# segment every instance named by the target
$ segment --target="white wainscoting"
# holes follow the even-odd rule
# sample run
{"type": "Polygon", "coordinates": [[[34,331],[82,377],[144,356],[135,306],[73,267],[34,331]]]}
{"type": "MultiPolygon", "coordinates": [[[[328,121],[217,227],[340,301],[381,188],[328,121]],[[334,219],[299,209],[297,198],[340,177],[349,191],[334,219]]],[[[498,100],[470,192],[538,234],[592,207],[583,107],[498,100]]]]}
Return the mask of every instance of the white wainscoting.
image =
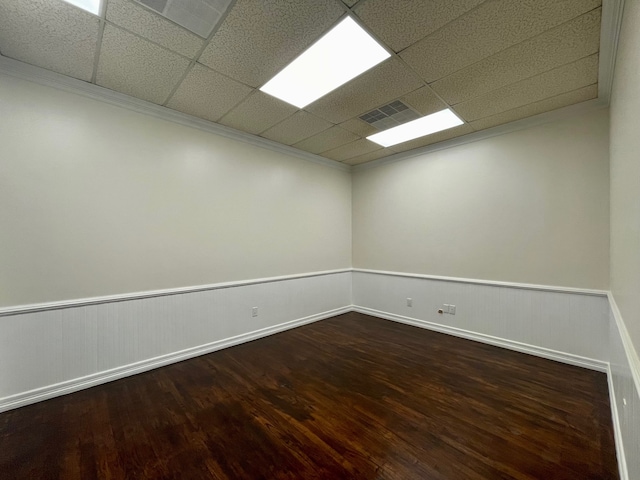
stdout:
{"type": "Polygon", "coordinates": [[[353,304],[357,311],[543,357],[601,371],[607,371],[608,356],[606,339],[608,335],[608,304],[606,292],[468,280],[353,269],[353,304]],[[436,313],[444,304],[456,304],[456,315],[436,313]],[[412,298],[413,306],[407,307],[406,298],[412,298]]]}
{"type": "Polygon", "coordinates": [[[640,479],[640,360],[633,346],[613,296],[609,293],[610,307],[610,335],[609,340],[610,358],[609,385],[619,467],[621,479],[626,480],[640,479]]]}
{"type": "Polygon", "coordinates": [[[205,286],[200,287],[108,297],[0,310],[0,412],[50,398],[207,353],[352,310],[351,309],[351,270],[345,270],[205,286]],[[253,306],[258,306],[258,317],[252,317],[253,306]]]}

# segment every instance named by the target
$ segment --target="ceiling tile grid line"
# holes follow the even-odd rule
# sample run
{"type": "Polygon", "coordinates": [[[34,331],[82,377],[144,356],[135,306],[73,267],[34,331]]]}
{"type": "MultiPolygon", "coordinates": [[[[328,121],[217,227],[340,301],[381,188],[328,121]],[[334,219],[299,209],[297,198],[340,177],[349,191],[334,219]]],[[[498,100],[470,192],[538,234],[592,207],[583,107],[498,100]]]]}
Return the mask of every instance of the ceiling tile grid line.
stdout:
{"type": "MultiPolygon", "coordinates": [[[[96,45],[96,49],[94,57],[94,61],[93,70],[90,82],[95,84],[97,75],[99,62],[100,58],[100,54],[102,49],[102,42],[104,34],[105,25],[105,21],[101,18],[100,22],[99,27],[98,39],[96,45]]],[[[106,8],[106,2],[105,4],[102,9],[106,8]]]]}
{"type": "Polygon", "coordinates": [[[166,106],[178,89],[181,84],[185,79],[194,66],[198,61],[204,51],[211,40],[216,34],[237,2],[237,0],[232,0],[227,9],[224,13],[220,19],[218,23],[212,30],[208,38],[204,42],[199,50],[192,60],[190,65],[179,82],[169,94],[162,105],[166,106]]]}
{"type": "Polygon", "coordinates": [[[470,15],[464,15],[452,22],[445,28],[418,41],[400,53],[407,62],[416,68],[421,77],[429,83],[444,77],[480,60],[522,41],[535,36],[551,28],[600,6],[601,0],[567,0],[560,2],[553,0],[520,0],[516,2],[509,0],[493,0],[484,2],[470,15]],[[425,63],[421,60],[426,58],[430,61],[425,63]]]}
{"type": "Polygon", "coordinates": [[[486,0],[464,0],[456,2],[449,0],[432,0],[428,2],[423,0],[365,0],[360,2],[352,8],[353,13],[359,17],[366,24],[372,23],[376,25],[369,27],[373,30],[382,30],[381,39],[396,53],[400,53],[405,49],[429,35],[433,34],[464,15],[469,14],[479,7],[486,0]],[[420,23],[427,21],[433,21],[433,17],[439,15],[445,17],[441,22],[436,21],[437,25],[431,30],[412,35],[412,31],[420,28],[420,23]],[[408,36],[411,40],[403,40],[397,39],[408,36]],[[440,11],[434,15],[433,9],[440,11]],[[407,25],[408,21],[414,25],[407,25]],[[393,47],[395,43],[399,48],[393,47]],[[465,7],[466,3],[471,5],[465,7]]]}
{"type": "Polygon", "coordinates": [[[597,98],[598,94],[598,84],[596,83],[590,85],[549,97],[542,100],[504,111],[494,115],[470,122],[469,123],[475,131],[480,131],[497,126],[536,115],[597,98]]]}
{"type": "Polygon", "coordinates": [[[594,53],[587,54],[566,63],[561,64],[547,70],[543,70],[530,76],[524,77],[514,82],[499,86],[490,90],[483,91],[482,93],[466,98],[449,107],[453,109],[467,103],[472,102],[476,99],[495,94],[509,88],[510,87],[527,81],[534,80],[537,78],[568,66],[598,55],[598,51],[594,53]]]}
{"type": "MultiPolygon", "coordinates": [[[[477,81],[477,77],[472,76],[473,71],[484,65],[486,65],[495,59],[499,59],[511,52],[516,52],[526,46],[532,45],[544,38],[563,31],[563,29],[582,20],[586,22],[593,17],[597,16],[598,29],[595,37],[596,43],[595,47],[591,53],[595,53],[599,50],[600,20],[601,6],[583,14],[578,16],[538,35],[525,40],[478,61],[429,84],[434,90],[438,91],[438,86],[449,81],[453,78],[466,76],[477,81]]],[[[558,42],[555,43],[562,48],[566,49],[568,45],[558,42]]],[[[578,29],[574,34],[579,35],[584,32],[578,29]]],[[[526,61],[531,59],[521,57],[520,61],[526,61]]],[[[461,103],[458,101],[453,101],[452,104],[461,103]]],[[[527,77],[523,77],[515,81],[518,81],[527,77]]],[[[523,51],[522,55],[526,54],[523,51]]],[[[535,73],[542,73],[542,71],[535,73]]]]}

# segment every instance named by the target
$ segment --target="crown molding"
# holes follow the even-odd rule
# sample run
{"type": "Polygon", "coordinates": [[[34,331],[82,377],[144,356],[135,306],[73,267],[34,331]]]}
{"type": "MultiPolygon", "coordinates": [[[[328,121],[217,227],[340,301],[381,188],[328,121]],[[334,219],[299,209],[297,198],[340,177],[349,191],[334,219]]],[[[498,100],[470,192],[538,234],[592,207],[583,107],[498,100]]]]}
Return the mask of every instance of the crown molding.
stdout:
{"type": "Polygon", "coordinates": [[[254,135],[186,114],[143,100],[132,97],[106,88],[12,59],[0,55],[0,74],[6,75],[79,95],[160,119],[239,141],[252,145],[305,160],[314,163],[344,171],[351,171],[351,166],[313,154],[254,135]]]}
{"type": "Polygon", "coordinates": [[[601,29],[599,59],[598,92],[599,98],[608,105],[610,100],[612,90],[617,50],[622,21],[625,0],[603,0],[602,7],[601,29]]]}

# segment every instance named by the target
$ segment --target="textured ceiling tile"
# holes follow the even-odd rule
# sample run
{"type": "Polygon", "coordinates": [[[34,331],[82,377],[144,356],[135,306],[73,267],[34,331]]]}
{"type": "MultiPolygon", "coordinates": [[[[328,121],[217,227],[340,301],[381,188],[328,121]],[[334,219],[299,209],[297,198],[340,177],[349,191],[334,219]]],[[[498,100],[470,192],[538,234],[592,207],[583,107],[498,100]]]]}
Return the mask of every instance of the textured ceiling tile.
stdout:
{"type": "Polygon", "coordinates": [[[61,1],[43,0],[0,0],[0,51],[2,55],[73,77],[87,81],[91,80],[99,30],[99,21],[97,17],[61,1]]]}
{"type": "Polygon", "coordinates": [[[429,1],[421,0],[368,0],[361,3],[353,10],[371,30],[394,50],[398,52],[435,31],[466,12],[483,2],[485,0],[433,0],[429,1]]]}
{"type": "Polygon", "coordinates": [[[334,123],[340,123],[346,120],[364,113],[396,99],[405,94],[422,86],[423,82],[402,62],[395,58],[391,58],[377,66],[310,105],[307,109],[313,113],[334,123]]]}
{"type": "Polygon", "coordinates": [[[520,107],[469,123],[476,130],[481,130],[517,120],[535,115],[560,108],[596,98],[598,94],[598,89],[597,85],[591,85],[537,102],[520,107]]]}
{"type": "Polygon", "coordinates": [[[254,90],[252,94],[241,103],[234,108],[220,120],[220,123],[239,130],[254,134],[258,134],[275,125],[296,112],[297,108],[287,103],[277,99],[258,90],[254,90]]]}
{"type": "Polygon", "coordinates": [[[365,139],[360,139],[355,141],[323,153],[322,156],[339,161],[344,161],[354,157],[366,154],[381,149],[382,147],[375,143],[365,139]]]}
{"type": "Polygon", "coordinates": [[[332,124],[305,111],[298,111],[282,122],[262,133],[261,136],[287,145],[291,145],[314,135],[332,126],[332,124]]]}
{"type": "Polygon", "coordinates": [[[598,55],[593,55],[572,63],[491,92],[455,106],[455,110],[467,121],[472,121],[525,105],[596,83],[598,75],[598,55]]]}
{"type": "Polygon", "coordinates": [[[494,0],[484,2],[472,12],[455,20],[436,32],[404,50],[400,55],[411,66],[428,82],[432,82],[507,48],[563,23],[600,5],[600,0],[494,0]]]}
{"type": "Polygon", "coordinates": [[[344,9],[334,0],[238,0],[200,57],[199,62],[251,86],[260,87],[313,43],[344,14],[344,9]]]}
{"type": "Polygon", "coordinates": [[[382,158],[388,156],[395,154],[396,152],[388,148],[383,148],[378,150],[351,158],[344,161],[343,163],[350,165],[356,165],[361,164],[382,158]]]}
{"type": "Polygon", "coordinates": [[[184,74],[189,64],[187,59],[143,39],[111,25],[105,26],[96,80],[97,84],[129,95],[159,104],[163,103],[184,74]]]}
{"type": "Polygon", "coordinates": [[[464,124],[459,126],[430,135],[396,145],[390,148],[396,152],[402,152],[422,147],[461,136],[473,132],[473,128],[469,124],[464,124]]]}
{"type": "Polygon", "coordinates": [[[170,108],[215,122],[251,93],[252,89],[208,68],[196,63],[181,83],[167,105],[170,108]]]}
{"type": "Polygon", "coordinates": [[[108,0],[106,18],[110,21],[176,52],[186,56],[192,58],[198,53],[204,44],[204,40],[160,16],[128,0],[108,0]]]}
{"type": "Polygon", "coordinates": [[[339,126],[356,134],[362,137],[366,137],[379,131],[376,128],[358,118],[353,118],[339,124],[339,126]]]}
{"type": "Polygon", "coordinates": [[[449,106],[440,100],[429,87],[424,86],[406,95],[400,99],[402,101],[422,115],[426,115],[440,111],[447,108],[449,106]]]}
{"type": "Polygon", "coordinates": [[[599,46],[601,9],[596,9],[531,39],[510,48],[433,83],[431,87],[452,105],[507,85],[552,69],[598,52],[599,46]]]}
{"type": "Polygon", "coordinates": [[[293,145],[294,147],[316,154],[332,149],[353,141],[357,140],[359,136],[349,131],[343,129],[337,126],[334,126],[313,136],[293,145]]]}

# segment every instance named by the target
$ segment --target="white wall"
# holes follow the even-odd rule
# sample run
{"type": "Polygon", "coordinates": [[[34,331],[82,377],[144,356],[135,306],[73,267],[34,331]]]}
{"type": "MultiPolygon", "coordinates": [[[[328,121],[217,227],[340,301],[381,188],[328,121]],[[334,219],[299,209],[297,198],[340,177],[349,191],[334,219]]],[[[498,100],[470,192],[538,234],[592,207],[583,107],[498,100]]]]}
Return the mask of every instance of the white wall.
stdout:
{"type": "Polygon", "coordinates": [[[351,181],[349,173],[134,112],[66,92],[0,75],[0,306],[9,306],[336,269],[351,266],[351,181]]]}
{"type": "Polygon", "coordinates": [[[626,1],[615,69],[611,107],[610,146],[611,178],[611,289],[633,341],[636,351],[640,351],[640,129],[639,125],[640,109],[640,55],[640,1],[626,1]]]}
{"type": "Polygon", "coordinates": [[[608,287],[608,167],[608,111],[599,111],[419,156],[395,163],[355,171],[353,177],[353,237],[354,267],[359,268],[561,286],[601,289],[608,287]]]}

